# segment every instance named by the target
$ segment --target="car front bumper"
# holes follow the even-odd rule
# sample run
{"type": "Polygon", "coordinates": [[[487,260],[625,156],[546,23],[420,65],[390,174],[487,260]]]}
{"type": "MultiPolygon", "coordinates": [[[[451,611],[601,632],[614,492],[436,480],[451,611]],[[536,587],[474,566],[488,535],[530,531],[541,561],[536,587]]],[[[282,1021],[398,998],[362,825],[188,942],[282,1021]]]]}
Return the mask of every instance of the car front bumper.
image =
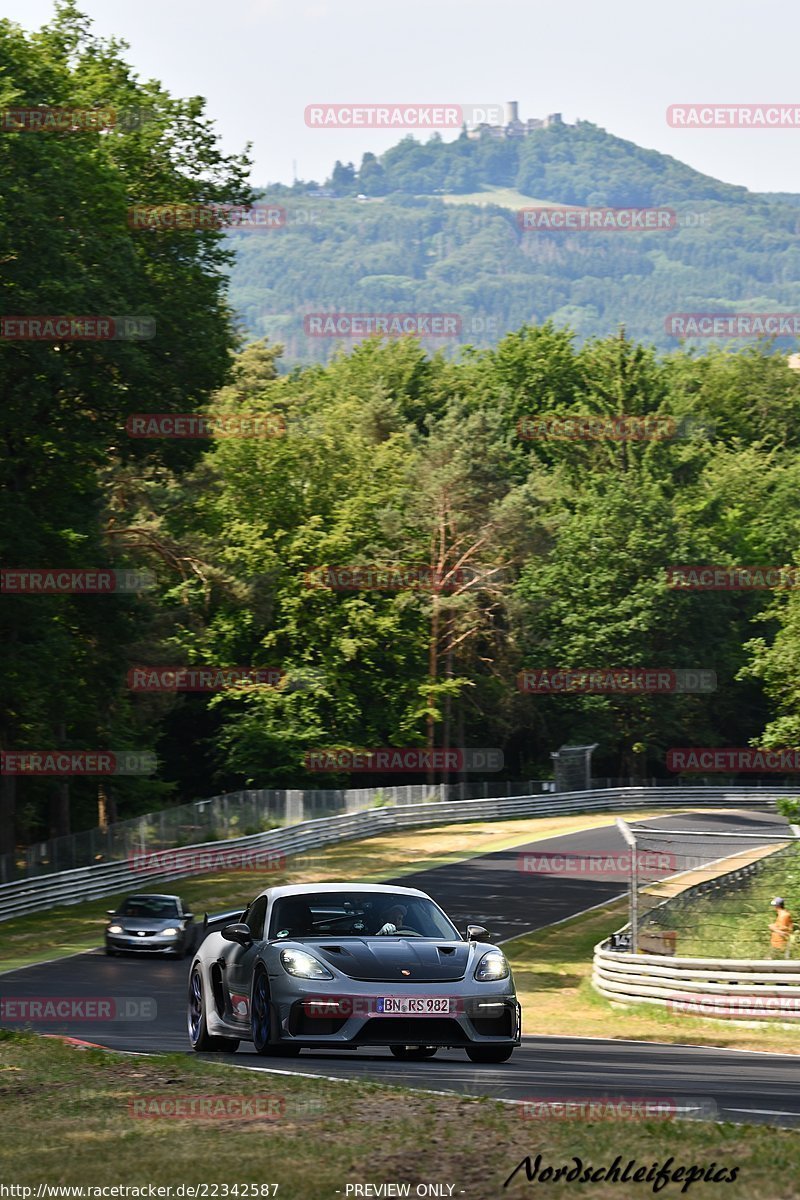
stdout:
{"type": "Polygon", "coordinates": [[[127,934],[105,934],[106,945],[115,950],[143,953],[181,953],[185,943],[185,934],[169,937],[164,937],[158,934],[143,937],[127,934]]]}
{"type": "Polygon", "coordinates": [[[369,983],[368,990],[349,990],[345,997],[337,990],[306,986],[304,982],[293,980],[290,996],[271,977],[274,1042],[320,1048],[324,1047],[385,1046],[397,1044],[460,1047],[478,1045],[519,1045],[521,1040],[521,1008],[508,979],[485,984],[485,990],[469,989],[469,994],[456,995],[435,984],[404,985],[401,992],[397,985],[369,983]],[[414,999],[435,996],[449,999],[451,1009],[448,1013],[384,1014],[376,1012],[378,997],[397,996],[414,999]]]}

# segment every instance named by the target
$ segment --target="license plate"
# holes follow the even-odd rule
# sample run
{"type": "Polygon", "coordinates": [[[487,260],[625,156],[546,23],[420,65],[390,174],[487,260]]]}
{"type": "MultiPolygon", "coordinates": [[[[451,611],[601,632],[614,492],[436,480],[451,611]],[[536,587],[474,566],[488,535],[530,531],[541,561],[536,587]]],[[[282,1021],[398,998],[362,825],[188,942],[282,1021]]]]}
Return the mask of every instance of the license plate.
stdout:
{"type": "Polygon", "coordinates": [[[377,998],[376,1009],[378,1015],[422,1015],[448,1013],[451,1011],[451,998],[411,997],[383,997],[377,998]]]}

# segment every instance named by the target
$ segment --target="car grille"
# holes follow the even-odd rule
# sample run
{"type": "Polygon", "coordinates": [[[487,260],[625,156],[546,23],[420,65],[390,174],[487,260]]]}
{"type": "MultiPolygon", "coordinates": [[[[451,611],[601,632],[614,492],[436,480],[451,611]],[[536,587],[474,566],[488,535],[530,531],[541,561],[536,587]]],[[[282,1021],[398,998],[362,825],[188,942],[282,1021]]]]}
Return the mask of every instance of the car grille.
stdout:
{"type": "Polygon", "coordinates": [[[132,929],[124,928],[123,931],[127,935],[140,937],[141,936],[148,937],[157,936],[157,931],[140,931],[136,929],[132,929]]]}
{"type": "Polygon", "coordinates": [[[385,1045],[391,1043],[419,1045],[428,1044],[453,1045],[467,1045],[470,1041],[458,1022],[447,1018],[427,1018],[381,1017],[368,1020],[354,1038],[354,1043],[385,1045]]]}
{"type": "Polygon", "coordinates": [[[118,948],[125,953],[151,953],[160,954],[170,952],[175,948],[167,944],[161,943],[156,945],[143,939],[134,943],[127,943],[119,945],[118,948]]]}

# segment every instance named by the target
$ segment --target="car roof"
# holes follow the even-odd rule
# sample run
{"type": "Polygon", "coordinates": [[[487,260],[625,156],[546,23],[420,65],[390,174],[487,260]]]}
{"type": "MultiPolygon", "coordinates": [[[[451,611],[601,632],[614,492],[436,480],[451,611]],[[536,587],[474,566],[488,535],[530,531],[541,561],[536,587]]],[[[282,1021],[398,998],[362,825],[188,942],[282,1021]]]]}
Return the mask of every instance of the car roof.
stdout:
{"type": "Polygon", "coordinates": [[[312,884],[294,884],[271,887],[263,890],[259,895],[266,895],[270,900],[290,896],[299,896],[323,893],[337,893],[343,891],[356,891],[360,893],[372,893],[378,895],[405,895],[430,899],[427,893],[418,889],[392,885],[370,884],[360,884],[349,881],[312,884]]]}
{"type": "Polygon", "coordinates": [[[135,900],[167,900],[180,901],[180,897],[176,895],[170,894],[144,893],[136,893],[126,896],[124,902],[135,900]]]}

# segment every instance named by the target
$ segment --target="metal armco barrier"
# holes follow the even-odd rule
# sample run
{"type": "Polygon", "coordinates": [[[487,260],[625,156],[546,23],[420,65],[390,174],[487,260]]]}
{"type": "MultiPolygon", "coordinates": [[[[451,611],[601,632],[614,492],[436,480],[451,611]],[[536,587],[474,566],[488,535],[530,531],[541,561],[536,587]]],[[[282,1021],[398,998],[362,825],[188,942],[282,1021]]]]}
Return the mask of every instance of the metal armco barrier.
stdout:
{"type": "MultiPolygon", "coordinates": [[[[132,891],[150,890],[153,882],[201,874],[196,862],[199,854],[216,855],[220,861],[238,852],[295,856],[334,843],[371,837],[382,833],[424,825],[596,812],[620,812],[640,809],[718,807],[774,810],[777,797],[795,794],[786,789],[690,787],[671,786],[666,788],[632,787],[530,796],[389,806],[314,820],[249,836],[152,853],[165,861],[162,869],[137,869],[133,860],[103,863],[0,886],[0,920],[132,891]]],[[[264,873],[251,872],[263,886],[264,873]]]]}
{"type": "Polygon", "coordinates": [[[693,958],[666,958],[660,955],[623,953],[607,950],[607,940],[595,946],[593,988],[609,1000],[625,1004],[656,1004],[680,1014],[721,1019],[748,1020],[769,1018],[778,1021],[800,1021],[800,960],[744,960],[693,958]]]}
{"type": "MultiPolygon", "coordinates": [[[[787,959],[760,959],[684,958],[652,954],[622,952],[609,949],[610,939],[606,938],[594,948],[592,984],[595,990],[609,1000],[624,1004],[657,1004],[679,1015],[750,1021],[760,1019],[800,1022],[800,961],[787,959]]],[[[651,915],[667,916],[670,906],[728,883],[736,884],[758,872],[766,863],[789,852],[783,848],[755,863],[731,871],[689,888],[663,903],[651,915]]]]}
{"type": "MultiPolygon", "coordinates": [[[[554,781],[484,781],[443,784],[390,785],[382,787],[311,789],[246,789],[215,796],[109,823],[104,829],[97,827],[29,844],[20,856],[16,853],[0,855],[0,884],[91,866],[99,862],[121,861],[140,851],[158,850],[250,835],[302,822],[355,812],[374,806],[378,798],[384,804],[411,804],[543,794],[555,790],[554,781]]],[[[613,779],[591,785],[609,787],[631,786],[632,780],[613,779]]]]}

